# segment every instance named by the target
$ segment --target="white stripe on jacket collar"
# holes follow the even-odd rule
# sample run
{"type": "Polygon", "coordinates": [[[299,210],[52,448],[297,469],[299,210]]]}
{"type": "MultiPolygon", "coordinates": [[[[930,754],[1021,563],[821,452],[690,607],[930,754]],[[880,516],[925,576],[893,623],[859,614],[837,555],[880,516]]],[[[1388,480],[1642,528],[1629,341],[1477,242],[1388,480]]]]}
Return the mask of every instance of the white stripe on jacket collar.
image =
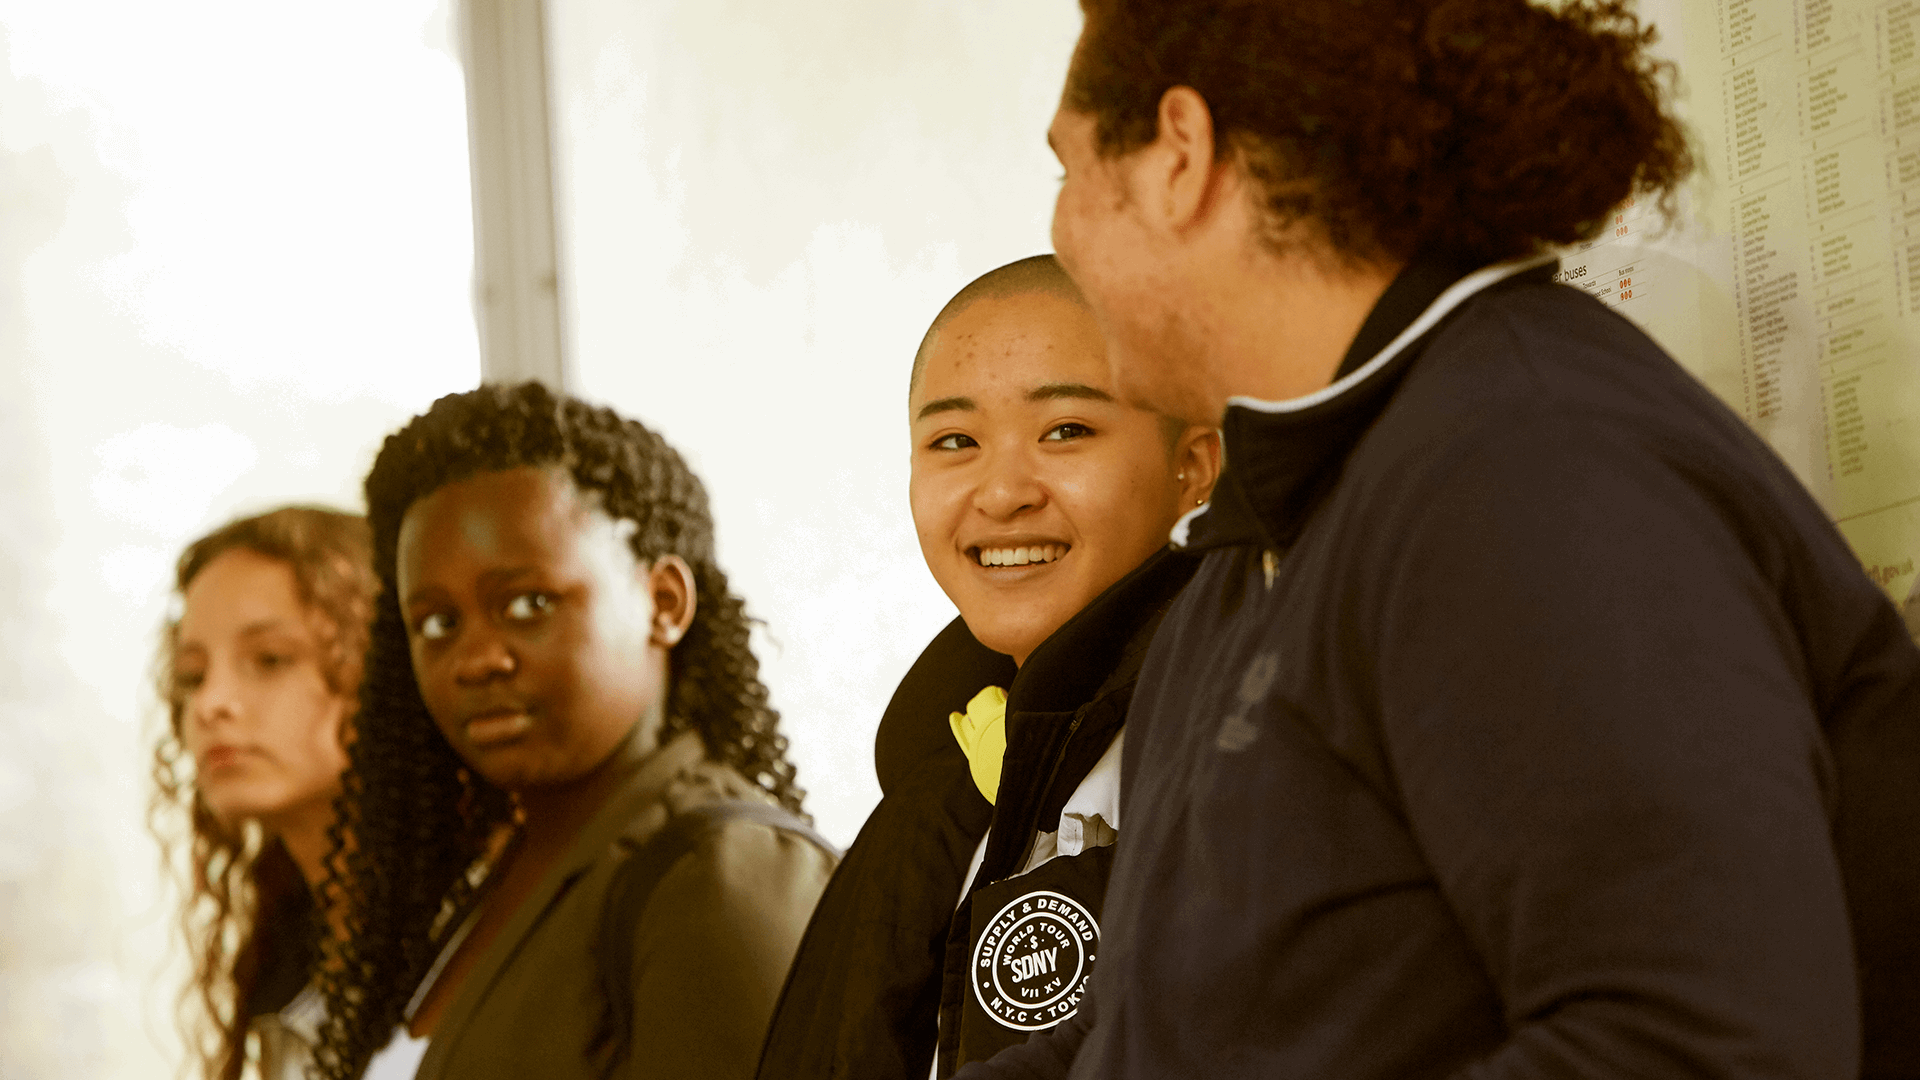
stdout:
{"type": "MultiPolygon", "coordinates": [[[[1176,548],[1184,548],[1188,541],[1188,531],[1193,520],[1212,509],[1210,500],[1182,515],[1173,525],[1169,535],[1169,543],[1176,548]]],[[[1222,447],[1222,459],[1224,463],[1224,447],[1222,447]]]]}
{"type": "Polygon", "coordinates": [[[1315,392],[1292,399],[1272,401],[1246,396],[1230,397],[1227,404],[1271,414],[1301,411],[1332,399],[1363,382],[1430,329],[1454,309],[1477,293],[1506,279],[1557,259],[1558,253],[1543,253],[1492,264],[1473,272],[1458,280],[1439,296],[1410,324],[1378,353],[1346,376],[1315,392]]]}

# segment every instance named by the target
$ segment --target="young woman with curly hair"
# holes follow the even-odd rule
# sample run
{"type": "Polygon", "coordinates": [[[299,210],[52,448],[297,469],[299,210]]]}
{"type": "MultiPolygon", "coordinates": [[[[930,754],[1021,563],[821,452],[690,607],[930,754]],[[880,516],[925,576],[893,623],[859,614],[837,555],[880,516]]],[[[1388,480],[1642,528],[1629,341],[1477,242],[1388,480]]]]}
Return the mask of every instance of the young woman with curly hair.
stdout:
{"type": "Polygon", "coordinates": [[[1691,161],[1645,27],[1621,0],[1083,0],[1086,20],[1049,138],[1066,170],[1052,228],[1058,255],[1097,313],[1122,395],[1224,432],[1226,470],[1188,538],[1205,559],[1159,629],[1132,702],[1122,800],[1130,830],[1111,871],[1091,992],[1074,1019],[962,1075],[1104,1077],[1885,1077],[1920,1075],[1920,910],[1920,652],[1816,502],[1746,425],[1632,324],[1580,290],[1552,282],[1555,246],[1592,236],[1623,199],[1670,197],[1691,161]]]}
{"type": "Polygon", "coordinates": [[[749,644],[749,620],[717,564],[706,492],[678,454],[644,425],[530,384],[450,395],[387,439],[366,481],[376,571],[381,583],[343,806],[344,933],[324,975],[329,1016],[319,1056],[325,1077],[371,1076],[426,1043],[418,1077],[749,1076],[796,942],[833,866],[833,857],[796,816],[802,798],[749,644]]]}
{"type": "Polygon", "coordinates": [[[319,926],[316,901],[346,757],[341,732],[354,711],[374,592],[367,526],[360,516],[298,505],[232,522],[189,546],[178,561],[175,582],[182,613],[164,629],[157,686],[170,718],[154,757],[156,833],[171,834],[167,816],[184,813],[190,823],[190,879],[183,921],[194,967],[188,1042],[208,1078],[237,1079],[251,1055],[266,1078],[297,1077],[308,1059],[317,1023],[317,993],[307,987],[313,972],[319,926]],[[258,1044],[249,1052],[250,1028],[258,1044]]]}

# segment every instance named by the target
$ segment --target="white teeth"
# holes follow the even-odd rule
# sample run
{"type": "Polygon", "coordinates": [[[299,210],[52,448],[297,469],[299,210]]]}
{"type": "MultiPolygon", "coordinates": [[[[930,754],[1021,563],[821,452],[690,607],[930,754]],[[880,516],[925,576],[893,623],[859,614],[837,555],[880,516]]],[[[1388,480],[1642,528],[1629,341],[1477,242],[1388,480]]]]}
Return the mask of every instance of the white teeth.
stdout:
{"type": "Polygon", "coordinates": [[[981,566],[1021,566],[1039,563],[1051,563],[1062,557],[1068,549],[1065,545],[1049,544],[1007,548],[978,548],[977,560],[981,566]]]}

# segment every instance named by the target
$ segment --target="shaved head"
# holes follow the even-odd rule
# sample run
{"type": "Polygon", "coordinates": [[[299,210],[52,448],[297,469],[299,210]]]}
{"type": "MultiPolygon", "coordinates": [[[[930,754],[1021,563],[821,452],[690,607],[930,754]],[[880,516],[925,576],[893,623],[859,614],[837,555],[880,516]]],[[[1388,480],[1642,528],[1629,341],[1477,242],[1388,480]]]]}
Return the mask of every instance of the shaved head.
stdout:
{"type": "Polygon", "coordinates": [[[1092,314],[1086,300],[1052,254],[1042,254],[1017,261],[987,272],[960,290],[940,311],[925,334],[915,356],[910,379],[909,394],[918,386],[928,355],[939,332],[952,318],[981,300],[1000,299],[1037,293],[1055,296],[1070,301],[1092,314]]]}
{"type": "MultiPolygon", "coordinates": [[[[1022,259],[987,272],[960,290],[935,317],[916,352],[910,378],[909,397],[917,390],[928,359],[944,326],[976,303],[985,300],[1002,300],[1038,294],[1066,300],[1092,318],[1092,310],[1083,295],[1052,254],[1042,254],[1022,259]]],[[[1171,453],[1187,426],[1181,419],[1160,414],[1160,430],[1171,453]]]]}

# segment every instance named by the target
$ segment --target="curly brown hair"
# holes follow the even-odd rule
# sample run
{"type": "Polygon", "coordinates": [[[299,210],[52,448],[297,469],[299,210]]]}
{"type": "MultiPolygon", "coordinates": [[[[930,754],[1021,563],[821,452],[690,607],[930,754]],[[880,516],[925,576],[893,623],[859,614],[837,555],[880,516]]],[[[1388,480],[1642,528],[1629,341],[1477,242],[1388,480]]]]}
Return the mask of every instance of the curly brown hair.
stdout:
{"type": "MultiPolygon", "coordinates": [[[[174,672],[179,620],[171,617],[163,627],[154,672],[157,693],[167,710],[168,724],[154,750],[149,825],[161,844],[164,865],[175,866],[174,823],[183,815],[190,825],[186,893],[180,925],[191,954],[194,974],[182,994],[180,1019],[188,1048],[208,1078],[239,1078],[245,1061],[248,1025],[253,1013],[284,1003],[261,999],[277,975],[290,972],[301,982],[316,958],[314,904],[302,875],[283,844],[253,821],[221,822],[199,794],[182,740],[188,696],[174,672]]],[[[200,572],[223,553],[240,548],[284,562],[292,571],[300,600],[324,625],[322,672],[331,691],[348,696],[356,695],[376,585],[371,570],[369,533],[363,517],[321,507],[290,506],[231,522],[188,546],[175,565],[174,590],[181,599],[200,572]]]]}
{"type": "Polygon", "coordinates": [[[1551,9],[1521,0],[1081,0],[1087,20],[1062,99],[1068,108],[1095,116],[1097,145],[1109,157],[1153,141],[1161,96],[1175,85],[1196,89],[1211,109],[1218,159],[1236,155],[1260,187],[1275,236],[1295,222],[1319,228],[1335,254],[1360,262],[1403,262],[1419,255],[1471,263],[1486,263],[1592,237],[1612,210],[1637,192],[1652,195],[1671,219],[1675,192],[1694,165],[1687,139],[1665,103],[1674,66],[1648,56],[1656,32],[1637,21],[1630,0],[1570,0],[1551,9]]]}
{"type": "Polygon", "coordinates": [[[397,592],[397,543],[404,515],[415,502],[450,483],[483,473],[538,466],[562,467],[607,515],[636,524],[628,543],[643,564],[673,553],[692,568],[696,597],[694,622],[670,654],[664,740],[683,730],[698,730],[709,752],[798,813],[803,798],[749,643],[751,621],[715,560],[713,526],[705,488],[674,449],[643,424],[531,383],[492,386],[443,397],[385,442],[365,482],[376,572],[385,588],[376,606],[359,722],[340,801],[329,886],[344,889],[344,931],[321,975],[328,1011],[317,1056],[323,1077],[356,1077],[401,1021],[406,1003],[482,879],[476,868],[514,818],[511,797],[466,767],[432,721],[416,682],[397,592]]]}

